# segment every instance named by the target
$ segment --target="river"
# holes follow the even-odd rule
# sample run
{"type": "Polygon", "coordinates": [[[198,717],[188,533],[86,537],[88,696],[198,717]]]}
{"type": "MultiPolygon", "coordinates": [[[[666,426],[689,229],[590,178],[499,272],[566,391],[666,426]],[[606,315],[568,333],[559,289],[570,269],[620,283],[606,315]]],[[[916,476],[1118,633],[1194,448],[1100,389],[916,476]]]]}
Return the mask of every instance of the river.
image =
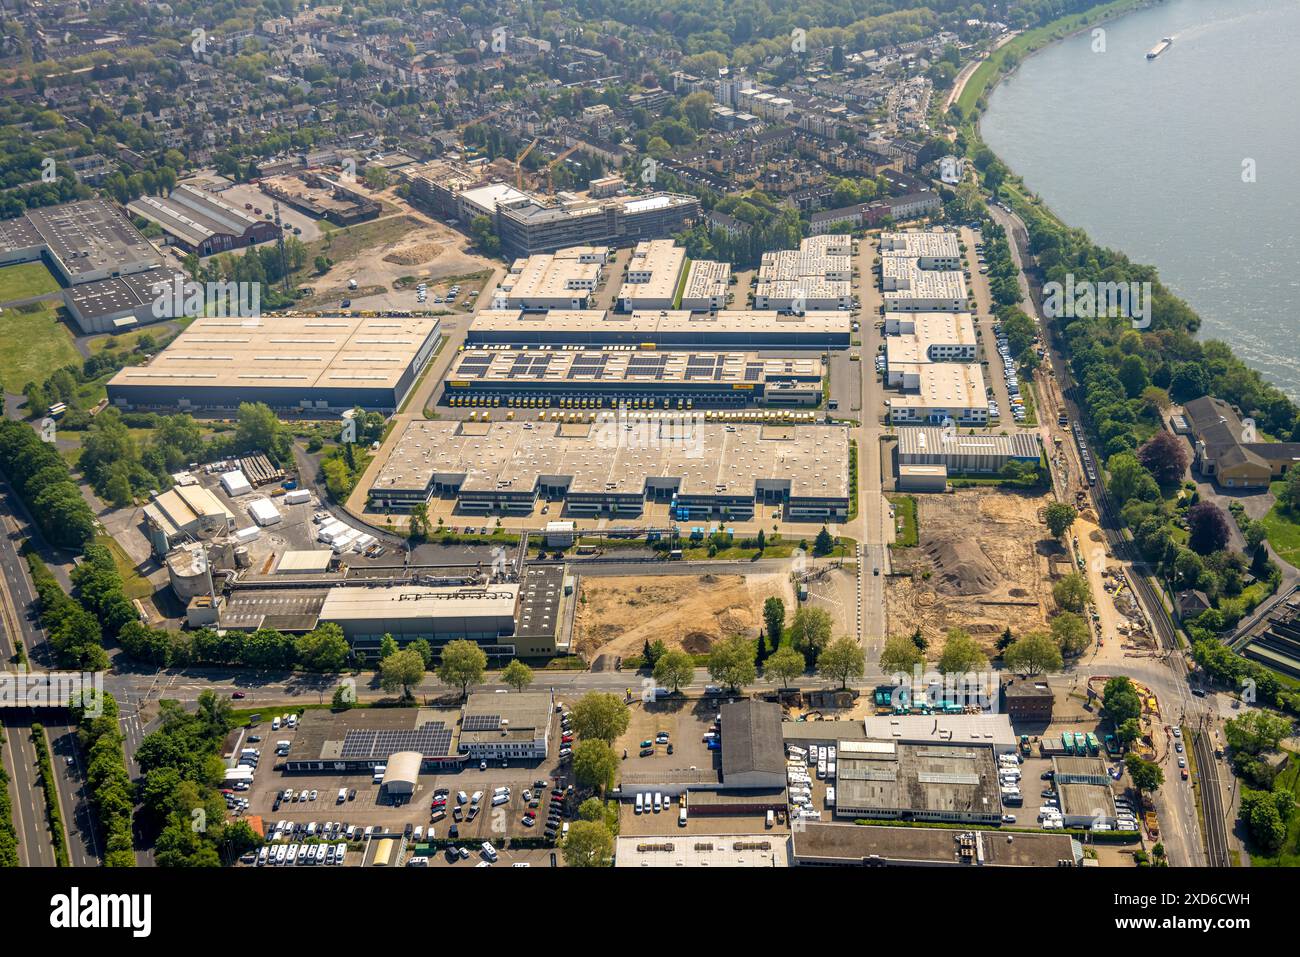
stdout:
{"type": "Polygon", "coordinates": [[[1085,229],[1097,243],[1123,251],[1135,261],[1155,265],[1163,281],[1202,316],[1201,337],[1225,339],[1244,360],[1295,399],[1300,393],[1300,0],[1172,0],[1105,24],[1103,36],[1087,32],[1053,45],[1027,60],[993,92],[980,128],[985,141],[1066,223],[1085,229]],[[1155,60],[1144,55],[1165,36],[1173,44],[1155,60]]]}

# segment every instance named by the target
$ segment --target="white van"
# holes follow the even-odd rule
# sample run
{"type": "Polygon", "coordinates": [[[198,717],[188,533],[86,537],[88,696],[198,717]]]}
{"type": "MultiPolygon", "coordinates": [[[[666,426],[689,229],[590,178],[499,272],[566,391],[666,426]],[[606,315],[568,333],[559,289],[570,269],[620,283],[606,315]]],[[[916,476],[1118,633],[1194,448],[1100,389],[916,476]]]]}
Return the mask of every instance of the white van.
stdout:
{"type": "Polygon", "coordinates": [[[641,793],[637,793],[635,803],[635,814],[641,814],[644,809],[644,795],[641,793]]]}
{"type": "MultiPolygon", "coordinates": [[[[774,827],[775,821],[775,815],[773,810],[769,809],[766,813],[765,818],[765,828],[771,829],[770,828],[774,827]]],[[[685,816],[685,809],[683,809],[683,819],[685,816]]]]}
{"type": "Polygon", "coordinates": [[[508,803],[510,799],[510,795],[507,793],[503,794],[494,794],[491,802],[491,806],[496,807],[508,803]]]}
{"type": "Polygon", "coordinates": [[[338,804],[342,804],[346,802],[347,796],[347,788],[340,788],[337,793],[336,802],[338,804]]]}
{"type": "Polygon", "coordinates": [[[653,800],[653,811],[658,814],[662,809],[663,805],[661,792],[655,792],[653,800]]]}
{"type": "Polygon", "coordinates": [[[296,729],[298,722],[298,716],[295,714],[290,714],[287,719],[288,723],[288,727],[291,729],[296,729]]]}
{"type": "Polygon", "coordinates": [[[486,860],[493,862],[497,861],[497,852],[496,850],[490,841],[484,841],[481,847],[482,854],[486,860]]]}
{"type": "Polygon", "coordinates": [[[272,727],[271,725],[273,731],[279,731],[281,724],[281,718],[277,716],[272,719],[272,727]]]}

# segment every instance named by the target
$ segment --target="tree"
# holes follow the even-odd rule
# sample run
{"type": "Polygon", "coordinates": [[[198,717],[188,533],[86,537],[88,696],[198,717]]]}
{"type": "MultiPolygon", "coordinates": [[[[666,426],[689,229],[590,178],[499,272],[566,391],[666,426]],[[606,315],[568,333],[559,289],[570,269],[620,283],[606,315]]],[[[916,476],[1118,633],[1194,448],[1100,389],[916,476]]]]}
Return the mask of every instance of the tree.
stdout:
{"type": "Polygon", "coordinates": [[[345,683],[341,683],[336,687],[332,697],[331,706],[332,710],[339,711],[344,711],[349,710],[356,705],[356,699],[355,690],[345,683]]]}
{"type": "Polygon", "coordinates": [[[1063,655],[1070,656],[1079,656],[1090,646],[1092,639],[1091,630],[1084,618],[1072,612],[1063,611],[1053,617],[1050,624],[1052,636],[1058,644],[1063,655]]]}
{"type": "Polygon", "coordinates": [[[437,672],[439,679],[446,684],[460,687],[462,699],[467,697],[468,686],[482,682],[487,663],[487,656],[477,643],[463,639],[450,641],[442,650],[441,659],[437,672]]]}
{"type": "Polygon", "coordinates": [[[1131,719],[1136,721],[1140,718],[1142,711],[1142,702],[1130,678],[1126,676],[1117,676],[1108,680],[1103,689],[1102,699],[1103,707],[1113,723],[1117,726],[1131,719]]]}
{"type": "Polygon", "coordinates": [[[521,692],[534,681],[533,670],[516,658],[510,662],[502,672],[502,681],[516,691],[521,692]]]}
{"type": "Polygon", "coordinates": [[[955,674],[964,674],[988,669],[988,659],[974,638],[964,630],[954,628],[948,632],[943,651],[940,656],[937,667],[940,672],[946,675],[955,674]]]}
{"type": "Polygon", "coordinates": [[[1291,722],[1284,717],[1262,710],[1251,710],[1225,723],[1225,738],[1232,749],[1254,755],[1278,750],[1283,739],[1291,734],[1291,722]]]}
{"type": "Polygon", "coordinates": [[[820,556],[828,554],[834,549],[835,542],[833,537],[829,532],[826,526],[822,526],[814,541],[814,545],[813,549],[814,555],[820,556]]]}
{"type": "Polygon", "coordinates": [[[766,659],[764,666],[764,676],[769,681],[778,681],[781,687],[789,687],[792,682],[805,671],[805,661],[802,655],[793,648],[787,646],[779,649],[766,659]]]}
{"type": "Polygon", "coordinates": [[[603,793],[613,787],[619,762],[617,755],[607,742],[593,738],[579,740],[573,751],[573,767],[575,778],[582,786],[598,789],[603,793]]]}
{"type": "Polygon", "coordinates": [[[1163,772],[1159,765],[1152,761],[1148,760],[1136,753],[1129,753],[1125,758],[1125,765],[1134,786],[1141,793],[1154,793],[1163,785],[1163,772]]]}
{"type": "Polygon", "coordinates": [[[1141,737],[1141,729],[1139,721],[1133,717],[1117,725],[1116,730],[1116,734],[1119,739],[1125,746],[1130,746],[1141,737]]]}
{"type": "Polygon", "coordinates": [[[1106,468],[1110,475],[1107,490],[1122,506],[1130,501],[1157,502],[1160,498],[1160,490],[1152,474],[1143,467],[1135,455],[1129,452],[1122,452],[1111,455],[1106,462],[1106,468]]]}
{"type": "Polygon", "coordinates": [[[331,622],[320,623],[313,631],[298,637],[295,649],[299,662],[308,670],[328,673],[339,672],[346,663],[350,648],[341,628],[338,624],[331,622]]]}
{"type": "Polygon", "coordinates": [[[1156,432],[1148,441],[1138,448],[1137,457],[1140,464],[1150,472],[1160,486],[1170,487],[1181,481],[1187,468],[1189,458],[1186,442],[1163,429],[1156,432]]]}
{"type": "Polygon", "coordinates": [[[1207,555],[1223,549],[1227,545],[1230,533],[1228,520],[1222,509],[1212,502],[1198,502],[1187,510],[1186,515],[1189,531],[1188,546],[1195,552],[1201,555],[1207,555]]]}
{"type": "Polygon", "coordinates": [[[764,600],[763,613],[765,628],[773,649],[779,647],[785,620],[785,608],[783,600],[775,595],[764,600]]]}
{"type": "Polygon", "coordinates": [[[849,678],[860,677],[865,673],[865,653],[856,640],[847,636],[842,636],[829,644],[818,658],[818,672],[824,677],[839,681],[842,688],[846,688],[849,678]]]}
{"type": "Polygon", "coordinates": [[[381,638],[379,652],[379,657],[381,660],[393,654],[399,649],[396,641],[391,635],[386,633],[381,638]]]}
{"type": "Polygon", "coordinates": [[[757,677],[757,670],[753,658],[753,650],[749,640],[742,635],[737,635],[718,642],[711,649],[707,666],[711,678],[732,690],[738,690],[747,684],[754,682],[757,677]]]}
{"type": "Polygon", "coordinates": [[[607,867],[612,864],[614,843],[612,834],[603,823],[579,820],[571,823],[568,837],[564,839],[562,850],[567,867],[607,867]]]}
{"type": "Polygon", "coordinates": [[[830,641],[834,624],[826,609],[805,605],[796,611],[790,627],[791,642],[794,648],[802,653],[809,668],[814,666],[818,656],[830,641]]]}
{"type": "Polygon", "coordinates": [[[624,701],[613,693],[591,692],[582,696],[574,705],[572,711],[572,726],[580,739],[593,739],[603,741],[611,745],[627,730],[630,717],[629,709],[624,701]]]}
{"type": "Polygon", "coordinates": [[[412,649],[407,649],[396,652],[380,661],[380,686],[386,691],[391,692],[401,688],[402,698],[412,698],[411,688],[418,686],[425,673],[425,664],[418,652],[412,649]]]}
{"type": "Polygon", "coordinates": [[[667,688],[675,694],[684,686],[690,684],[694,676],[694,658],[679,649],[667,652],[656,661],[653,672],[654,680],[658,686],[667,688]]]}
{"type": "Polygon", "coordinates": [[[924,666],[925,660],[924,654],[916,645],[912,639],[906,636],[896,636],[886,639],[879,660],[879,667],[886,675],[901,673],[910,675],[917,666],[924,666]]]}
{"type": "Polygon", "coordinates": [[[1077,510],[1072,506],[1062,502],[1052,502],[1046,507],[1045,516],[1046,522],[1053,538],[1059,540],[1062,536],[1073,524],[1077,516],[1077,510]]]}
{"type": "Polygon", "coordinates": [[[1065,610],[1078,613],[1083,611],[1091,596],[1089,583],[1081,573],[1073,572],[1066,575],[1053,585],[1052,592],[1054,600],[1059,607],[1065,610]]]}
{"type": "Polygon", "coordinates": [[[1061,649],[1051,635],[1041,632],[1032,632],[1013,642],[1006,650],[1003,656],[1003,661],[1006,668],[1015,673],[1030,677],[1046,672],[1059,671],[1063,665],[1061,649]]]}
{"type": "Polygon", "coordinates": [[[1247,791],[1243,794],[1239,817],[1247,826],[1253,844],[1266,854],[1277,854],[1285,844],[1287,833],[1286,819],[1268,793],[1264,792],[1247,791]]]}

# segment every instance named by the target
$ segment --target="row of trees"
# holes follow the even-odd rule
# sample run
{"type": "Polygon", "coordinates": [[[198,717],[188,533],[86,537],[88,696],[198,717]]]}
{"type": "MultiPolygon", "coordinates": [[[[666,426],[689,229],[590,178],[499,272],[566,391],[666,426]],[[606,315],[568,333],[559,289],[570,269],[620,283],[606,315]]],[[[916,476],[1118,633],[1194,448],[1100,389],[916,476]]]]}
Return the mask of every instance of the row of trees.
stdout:
{"type": "Polygon", "coordinates": [[[135,802],[134,786],[126,766],[123,735],[118,722],[119,708],[114,698],[104,692],[100,712],[91,717],[82,706],[75,709],[73,716],[78,728],[78,738],[86,760],[87,794],[96,814],[105,846],[104,865],[108,867],[134,867],[136,862],[133,846],[133,817],[135,802]]]}
{"type": "Polygon", "coordinates": [[[176,701],[164,700],[160,703],[160,727],[146,737],[135,755],[143,777],[140,789],[141,811],[146,829],[154,832],[155,861],[161,867],[215,867],[231,863],[247,851],[259,847],[262,842],[244,819],[227,821],[225,803],[219,791],[225,768],[220,756],[220,745],[234,724],[229,703],[208,690],[200,693],[195,713],[188,713],[176,701]]]}
{"type": "Polygon", "coordinates": [[[6,475],[46,539],[55,546],[78,550],[93,537],[95,530],[94,516],[71,477],[66,465],[52,444],[43,442],[31,428],[20,422],[0,421],[0,462],[6,475]]]}

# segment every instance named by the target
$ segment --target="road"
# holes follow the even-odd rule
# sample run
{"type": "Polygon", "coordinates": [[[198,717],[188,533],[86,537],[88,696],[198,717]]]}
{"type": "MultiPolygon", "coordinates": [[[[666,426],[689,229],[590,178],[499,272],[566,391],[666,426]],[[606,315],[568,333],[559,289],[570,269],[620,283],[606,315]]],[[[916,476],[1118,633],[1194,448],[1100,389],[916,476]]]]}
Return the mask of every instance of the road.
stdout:
{"type": "MultiPolygon", "coordinates": [[[[11,669],[17,641],[21,641],[35,667],[51,667],[51,650],[38,616],[36,594],[26,560],[19,552],[24,540],[37,533],[7,483],[0,480],[0,622],[3,639],[0,643],[0,655],[6,669],[11,669]]],[[[55,859],[36,761],[36,751],[31,741],[32,713],[25,710],[5,715],[6,738],[5,765],[11,779],[15,823],[22,839],[21,860],[31,866],[54,866],[55,859]]],[[[84,762],[74,728],[67,717],[48,712],[39,715],[50,747],[57,789],[69,845],[69,858],[73,866],[90,867],[99,865],[99,841],[96,823],[85,792],[84,762]]]]}
{"type": "MultiPolygon", "coordinates": [[[[1166,727],[1193,725],[1216,729],[1218,707],[1211,692],[1204,699],[1191,694],[1189,682],[1190,672],[1177,633],[1162,598],[1146,574],[1146,565],[1127,539],[1102,483],[1086,490],[1113,556],[1123,567],[1146,618],[1150,622],[1159,647],[1158,668],[1137,668],[1138,658],[1123,666],[1123,672],[1148,685],[1156,694],[1166,727]]],[[[1074,424],[1088,421],[1075,398],[1076,392],[1068,364],[1054,337],[1055,327],[1041,315],[1039,291],[1030,281],[1036,270],[1024,225],[1015,215],[990,205],[990,214],[1008,232],[1013,260],[1019,269],[1025,311],[1037,322],[1047,344],[1050,369],[1046,387],[1035,388],[1039,396],[1039,418],[1044,423],[1054,422],[1062,410],[1074,424]]],[[[1174,866],[1203,866],[1209,862],[1195,813],[1193,781],[1183,782],[1170,748],[1162,755],[1166,784],[1154,797],[1162,822],[1162,837],[1174,866]]],[[[1207,801],[1218,796],[1217,765],[1211,750],[1211,759],[1200,770],[1202,793],[1213,791],[1207,801]]],[[[1083,474],[1073,440],[1062,444],[1068,461],[1066,475],[1077,477],[1083,474]]],[[[1222,853],[1211,846],[1211,856],[1222,853]]]]}

